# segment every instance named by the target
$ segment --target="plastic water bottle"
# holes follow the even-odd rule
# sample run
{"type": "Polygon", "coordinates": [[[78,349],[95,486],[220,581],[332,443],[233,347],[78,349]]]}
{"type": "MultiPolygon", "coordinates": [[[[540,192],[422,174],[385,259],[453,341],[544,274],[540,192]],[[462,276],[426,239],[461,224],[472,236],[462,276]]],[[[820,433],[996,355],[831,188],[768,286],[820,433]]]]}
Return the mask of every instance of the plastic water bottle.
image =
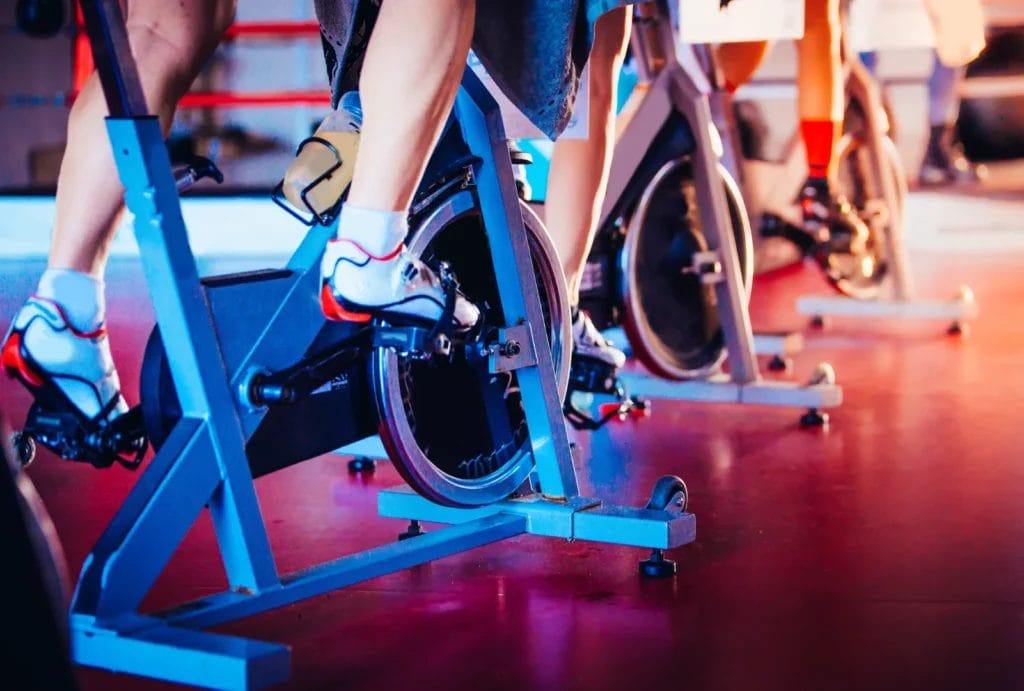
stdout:
{"type": "Polygon", "coordinates": [[[351,182],[358,148],[362,117],[361,103],[358,92],[352,91],[343,95],[337,108],[325,118],[312,136],[301,143],[295,159],[286,172],[281,189],[289,203],[301,212],[312,214],[316,220],[329,221],[334,214],[343,195],[351,182]]]}

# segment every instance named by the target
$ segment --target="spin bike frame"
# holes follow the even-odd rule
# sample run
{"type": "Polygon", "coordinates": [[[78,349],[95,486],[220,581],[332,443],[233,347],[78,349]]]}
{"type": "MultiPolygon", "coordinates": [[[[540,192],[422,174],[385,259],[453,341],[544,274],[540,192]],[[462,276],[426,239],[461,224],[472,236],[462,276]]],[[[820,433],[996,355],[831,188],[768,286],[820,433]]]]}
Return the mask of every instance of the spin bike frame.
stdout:
{"type": "Polygon", "coordinates": [[[670,7],[667,0],[656,0],[635,6],[632,48],[644,87],[633,93],[639,103],[626,105],[630,118],[616,143],[607,194],[602,209],[599,227],[604,227],[661,130],[675,111],[681,114],[689,125],[696,145],[691,153],[701,226],[707,244],[721,270],[706,279],[713,282],[730,371],[688,381],[671,381],[636,372],[622,372],[618,376],[632,394],[651,398],[801,407],[817,410],[841,405],[843,391],[833,382],[824,381],[807,385],[762,380],[760,373],[739,260],[721,176],[718,171],[721,142],[712,119],[707,86],[698,83],[680,63],[670,7]]]}
{"type": "MultiPolygon", "coordinates": [[[[842,295],[804,296],[797,300],[797,312],[813,316],[816,324],[828,316],[935,320],[951,320],[951,331],[960,331],[965,320],[977,318],[977,306],[970,288],[962,287],[952,300],[916,300],[909,262],[903,240],[905,226],[904,207],[908,193],[906,175],[889,135],[889,126],[879,85],[859,59],[847,40],[847,12],[844,6],[842,45],[845,103],[858,103],[861,107],[864,131],[851,134],[861,139],[867,153],[867,165],[873,189],[875,213],[867,222],[883,226],[872,230],[884,234],[890,298],[884,299],[860,300],[842,295]]],[[[744,159],[736,141],[731,96],[721,89],[714,67],[713,59],[708,58],[705,66],[714,80],[713,111],[721,132],[726,133],[724,161],[743,189],[745,198],[756,202],[758,217],[769,211],[797,225],[793,200],[806,175],[806,163],[800,151],[798,135],[794,137],[788,148],[789,153],[768,192],[752,193],[751,176],[746,174],[744,159]]]]}
{"type": "MultiPolygon", "coordinates": [[[[527,325],[535,357],[517,370],[536,469],[546,495],[525,491],[517,498],[472,511],[442,508],[402,490],[380,494],[382,514],[458,524],[413,539],[385,545],[290,574],[277,573],[244,448],[247,429],[238,415],[237,392],[226,371],[224,353],[188,241],[170,164],[157,118],[148,114],[118,0],[83,0],[84,17],[109,110],[107,127],[128,207],[133,212],[141,259],[183,414],[86,560],[73,599],[70,616],[73,656],[76,663],[166,680],[219,688],[251,688],[279,682],[289,677],[290,655],[287,646],[207,632],[203,629],[300,601],[335,589],[523,533],[667,549],[694,541],[696,523],[692,513],[604,506],[597,500],[580,498],[546,342],[539,299],[498,106],[469,70],[455,105],[464,137],[479,161],[475,173],[506,323],[527,325]],[[229,586],[228,590],[161,613],[139,614],[139,605],[204,507],[209,508],[229,586]]],[[[299,355],[322,322],[312,295],[301,287],[315,281],[319,254],[333,228],[315,228],[288,265],[296,277],[253,350],[289,342],[299,355]]]]}

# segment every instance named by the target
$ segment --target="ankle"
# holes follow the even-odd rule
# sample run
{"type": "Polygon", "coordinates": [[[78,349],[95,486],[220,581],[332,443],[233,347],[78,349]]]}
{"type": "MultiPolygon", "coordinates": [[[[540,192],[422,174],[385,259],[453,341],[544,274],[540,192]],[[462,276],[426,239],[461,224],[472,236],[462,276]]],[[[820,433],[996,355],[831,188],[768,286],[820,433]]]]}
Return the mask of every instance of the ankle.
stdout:
{"type": "Polygon", "coordinates": [[[925,161],[941,167],[947,166],[950,160],[950,151],[951,127],[947,125],[931,125],[930,134],[925,157],[925,161]]]}
{"type": "Polygon", "coordinates": [[[57,268],[48,268],[41,277],[36,292],[37,296],[59,304],[70,324],[76,330],[82,332],[91,332],[102,326],[105,318],[104,282],[90,274],[74,270],[57,268]]]}
{"type": "Polygon", "coordinates": [[[808,166],[811,176],[815,178],[827,178],[833,169],[836,144],[841,130],[840,123],[832,120],[818,120],[802,119],[800,125],[802,138],[804,142],[808,166]]]}
{"type": "Polygon", "coordinates": [[[824,176],[811,175],[806,179],[801,196],[806,197],[812,197],[818,199],[828,199],[831,195],[831,187],[828,177],[824,176]]]}
{"type": "Polygon", "coordinates": [[[346,241],[358,247],[364,253],[372,258],[384,260],[392,258],[401,247],[408,232],[408,212],[404,210],[392,211],[371,209],[345,204],[342,208],[338,225],[337,240],[346,241]]]}

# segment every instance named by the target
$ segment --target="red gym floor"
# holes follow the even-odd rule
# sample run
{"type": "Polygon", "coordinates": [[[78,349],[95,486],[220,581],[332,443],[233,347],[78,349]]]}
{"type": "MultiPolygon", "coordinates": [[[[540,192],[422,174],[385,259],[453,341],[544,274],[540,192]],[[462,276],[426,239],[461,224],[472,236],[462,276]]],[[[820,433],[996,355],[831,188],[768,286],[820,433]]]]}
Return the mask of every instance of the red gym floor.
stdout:
{"type": "MultiPolygon", "coordinates": [[[[676,553],[680,574],[671,581],[643,581],[635,573],[639,550],[526,537],[515,539],[373,581],[225,628],[232,633],[287,643],[294,649],[291,688],[400,689],[1022,689],[1024,683],[1024,285],[1021,254],[913,255],[920,293],[950,297],[961,282],[973,286],[983,314],[966,339],[945,336],[943,324],[833,322],[825,333],[810,333],[793,375],[803,379],[820,359],[833,362],[847,398],[827,430],[802,430],[795,410],[656,402],[652,417],[580,439],[580,473],[584,492],[641,505],[656,477],[671,472],[686,478],[698,522],[698,541],[676,553]]],[[[375,516],[375,493],[399,480],[386,464],[370,477],[349,476],[343,458],[324,456],[257,482],[279,569],[290,570],[393,539],[404,525],[375,516]]],[[[54,517],[73,574],[137,476],[66,464],[43,452],[29,471],[54,517]]],[[[130,397],[152,318],[135,263],[121,259],[110,272],[110,332],[130,397]]],[[[159,607],[220,589],[224,584],[209,523],[200,520],[146,606],[159,607]]],[[[803,325],[792,305],[801,292],[826,290],[812,266],[759,278],[753,304],[755,327],[779,328],[803,325]]],[[[33,285],[40,263],[1,264],[0,318],[7,319],[33,285]]],[[[83,670],[86,689],[151,688],[148,682],[83,670]]],[[[3,383],[0,405],[19,423],[29,401],[19,388],[3,383]]]]}

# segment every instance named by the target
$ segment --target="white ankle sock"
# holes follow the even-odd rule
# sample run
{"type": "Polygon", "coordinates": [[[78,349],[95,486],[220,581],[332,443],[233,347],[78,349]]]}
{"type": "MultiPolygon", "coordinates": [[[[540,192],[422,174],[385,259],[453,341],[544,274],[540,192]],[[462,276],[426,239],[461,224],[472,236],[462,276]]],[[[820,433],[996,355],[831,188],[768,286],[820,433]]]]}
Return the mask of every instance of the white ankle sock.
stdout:
{"type": "Polygon", "coordinates": [[[380,257],[391,253],[405,238],[408,232],[408,211],[387,211],[362,208],[346,203],[341,210],[337,234],[338,238],[353,241],[373,256],[380,257]]]}
{"type": "Polygon", "coordinates": [[[93,331],[103,324],[105,313],[104,282],[87,273],[66,269],[57,269],[49,268],[43,273],[36,292],[38,296],[52,300],[61,305],[72,327],[83,332],[93,331]]]}

